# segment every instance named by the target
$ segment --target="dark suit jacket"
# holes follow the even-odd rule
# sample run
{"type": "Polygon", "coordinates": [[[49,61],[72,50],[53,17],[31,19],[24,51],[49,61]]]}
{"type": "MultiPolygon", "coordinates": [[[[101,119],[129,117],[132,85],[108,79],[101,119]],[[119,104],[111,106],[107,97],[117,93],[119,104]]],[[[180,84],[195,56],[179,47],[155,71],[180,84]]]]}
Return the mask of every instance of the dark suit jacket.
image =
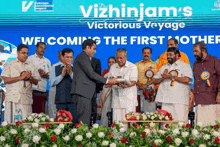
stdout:
{"type": "MultiPolygon", "coordinates": [[[[93,57],[91,61],[92,66],[94,70],[97,74],[101,75],[101,63],[99,59],[93,57]]],[[[96,93],[99,93],[101,91],[104,84],[98,81],[97,83],[96,81],[96,93]]]]}
{"type": "Polygon", "coordinates": [[[85,52],[81,52],[76,58],[74,62],[74,67],[73,72],[74,74],[72,84],[71,94],[77,94],[87,98],[92,99],[93,95],[94,95],[96,86],[96,82],[106,83],[107,79],[97,74],[94,70],[91,64],[91,62],[89,57],[85,52]]]}

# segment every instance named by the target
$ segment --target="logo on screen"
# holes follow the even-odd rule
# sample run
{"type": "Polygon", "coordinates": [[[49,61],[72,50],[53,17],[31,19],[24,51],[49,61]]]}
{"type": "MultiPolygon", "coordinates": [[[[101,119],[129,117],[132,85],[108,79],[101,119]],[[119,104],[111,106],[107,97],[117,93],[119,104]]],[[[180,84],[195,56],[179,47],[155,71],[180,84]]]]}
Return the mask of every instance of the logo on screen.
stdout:
{"type": "Polygon", "coordinates": [[[54,12],[53,7],[54,7],[53,2],[53,0],[38,0],[34,1],[22,1],[22,12],[24,12],[31,11],[31,10],[35,12],[54,12]],[[33,4],[33,8],[32,6],[33,4]]]}
{"type": "Polygon", "coordinates": [[[212,9],[213,11],[218,10],[220,10],[220,0],[215,0],[214,5],[214,7],[217,7],[214,9],[212,9]]]}

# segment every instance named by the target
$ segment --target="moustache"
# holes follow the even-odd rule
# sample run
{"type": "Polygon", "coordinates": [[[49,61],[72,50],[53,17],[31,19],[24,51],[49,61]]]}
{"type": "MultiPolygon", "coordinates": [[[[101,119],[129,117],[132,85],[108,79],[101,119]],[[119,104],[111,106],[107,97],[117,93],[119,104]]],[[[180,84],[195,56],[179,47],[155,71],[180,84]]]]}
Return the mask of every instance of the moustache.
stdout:
{"type": "Polygon", "coordinates": [[[143,56],[146,57],[150,57],[147,55],[143,56]]]}

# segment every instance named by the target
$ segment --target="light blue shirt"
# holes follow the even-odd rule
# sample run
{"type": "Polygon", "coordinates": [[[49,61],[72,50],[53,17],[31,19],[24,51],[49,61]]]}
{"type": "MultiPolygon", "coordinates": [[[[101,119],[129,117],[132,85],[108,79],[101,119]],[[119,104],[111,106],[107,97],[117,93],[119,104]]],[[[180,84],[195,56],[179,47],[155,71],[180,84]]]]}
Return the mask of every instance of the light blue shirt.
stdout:
{"type": "MultiPolygon", "coordinates": [[[[49,76],[50,78],[49,79],[49,83],[51,87],[53,87],[57,85],[62,81],[63,77],[62,78],[61,73],[58,77],[57,75],[56,77],[55,68],[57,66],[53,67],[51,71],[49,76]]],[[[72,80],[73,78],[73,71],[71,75],[70,76],[72,80]]],[[[62,67],[65,65],[62,63],[61,66],[62,67]]],[[[71,65],[72,67],[74,66],[72,65],[71,65]]]]}

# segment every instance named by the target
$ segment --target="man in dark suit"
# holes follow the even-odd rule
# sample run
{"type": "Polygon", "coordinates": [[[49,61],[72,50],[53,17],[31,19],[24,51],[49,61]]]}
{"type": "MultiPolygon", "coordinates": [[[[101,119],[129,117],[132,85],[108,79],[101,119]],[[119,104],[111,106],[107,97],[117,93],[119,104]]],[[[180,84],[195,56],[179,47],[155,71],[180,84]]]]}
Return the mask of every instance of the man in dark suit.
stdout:
{"type": "MultiPolygon", "coordinates": [[[[100,93],[101,89],[102,91],[103,83],[97,82],[96,83],[96,90],[94,95],[92,99],[92,109],[91,122],[92,120],[91,124],[94,124],[96,120],[97,116],[97,105],[96,101],[97,93],[100,93]]],[[[91,61],[92,66],[94,70],[97,74],[101,75],[101,63],[99,59],[93,57],[91,61]]]]}
{"type": "Polygon", "coordinates": [[[73,76],[73,68],[72,64],[73,58],[73,50],[68,48],[66,48],[62,50],[63,61],[62,59],[62,61],[63,63],[52,68],[51,72],[50,73],[50,80],[49,78],[50,85],[51,87],[56,86],[56,89],[55,102],[57,110],[65,110],[70,111],[73,117],[73,122],[76,123],[77,123],[77,113],[76,106],[70,94],[73,76]]]}
{"type": "Polygon", "coordinates": [[[82,46],[83,52],[80,53],[76,58],[74,62],[74,67],[73,71],[74,75],[72,83],[72,87],[71,91],[72,97],[77,108],[78,120],[79,121],[81,121],[85,123],[89,126],[90,125],[91,109],[91,100],[95,92],[96,84],[98,81],[105,84],[115,84],[119,82],[114,78],[110,79],[107,79],[101,76],[95,72],[91,64],[91,60],[93,56],[96,52],[96,42],[91,39],[88,39],[83,42],[82,46]]]}

